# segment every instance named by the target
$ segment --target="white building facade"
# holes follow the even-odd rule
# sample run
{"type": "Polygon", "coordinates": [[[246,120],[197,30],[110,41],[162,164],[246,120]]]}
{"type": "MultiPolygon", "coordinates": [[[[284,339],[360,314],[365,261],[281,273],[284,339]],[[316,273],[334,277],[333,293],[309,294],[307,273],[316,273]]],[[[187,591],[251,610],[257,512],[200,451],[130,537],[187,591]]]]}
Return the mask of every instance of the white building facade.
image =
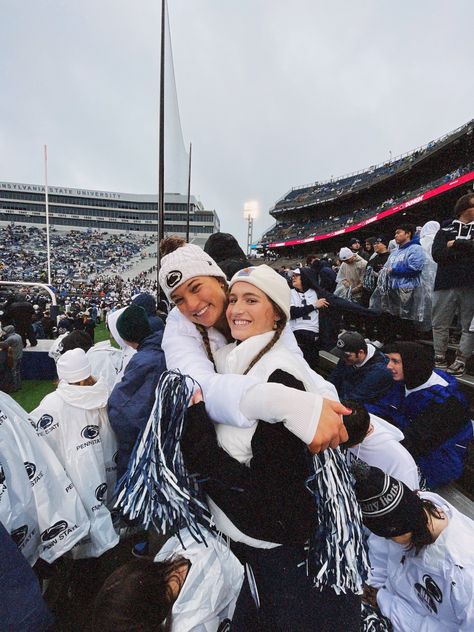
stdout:
{"type": "MultiPolygon", "coordinates": [[[[157,234],[158,224],[158,195],[134,194],[54,186],[48,186],[49,218],[50,228],[58,230],[98,230],[103,232],[116,233],[136,232],[157,234]]],[[[0,182],[0,226],[12,223],[45,227],[46,223],[45,187],[41,185],[6,182],[0,182]]],[[[215,211],[205,210],[201,202],[191,195],[190,202],[189,241],[198,245],[203,246],[209,235],[220,230],[219,218],[215,211]]],[[[169,193],[165,195],[165,220],[164,231],[165,235],[177,234],[185,238],[187,222],[187,196],[169,193]]]]}

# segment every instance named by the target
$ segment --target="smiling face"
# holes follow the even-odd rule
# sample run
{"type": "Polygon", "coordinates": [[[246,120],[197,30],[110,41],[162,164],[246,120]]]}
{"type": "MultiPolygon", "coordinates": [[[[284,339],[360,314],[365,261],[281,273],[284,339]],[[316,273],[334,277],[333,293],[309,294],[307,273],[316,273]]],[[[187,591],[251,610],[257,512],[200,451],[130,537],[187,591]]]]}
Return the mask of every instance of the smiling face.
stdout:
{"type": "Polygon", "coordinates": [[[238,281],[232,286],[229,297],[229,303],[226,313],[227,320],[230,327],[232,337],[236,340],[242,341],[254,336],[268,332],[273,330],[275,321],[280,320],[280,316],[275,309],[269,298],[260,290],[253,285],[248,283],[238,281]]]}
{"type": "Polygon", "coordinates": [[[386,356],[388,358],[388,362],[387,367],[392,374],[394,381],[403,381],[404,379],[403,364],[401,356],[399,353],[387,353],[386,356]]]}
{"type": "Polygon", "coordinates": [[[216,277],[204,276],[199,276],[192,278],[181,285],[171,294],[171,298],[182,314],[193,323],[202,325],[206,327],[214,326],[224,313],[226,304],[226,295],[223,280],[216,277]]]}

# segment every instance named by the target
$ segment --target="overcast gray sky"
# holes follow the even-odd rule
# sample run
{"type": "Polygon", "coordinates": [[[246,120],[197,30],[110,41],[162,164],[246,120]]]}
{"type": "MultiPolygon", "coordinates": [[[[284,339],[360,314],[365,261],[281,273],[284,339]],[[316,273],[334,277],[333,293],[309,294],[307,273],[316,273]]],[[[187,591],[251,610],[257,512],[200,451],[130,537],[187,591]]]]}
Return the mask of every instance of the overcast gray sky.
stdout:
{"type": "MultiPolygon", "coordinates": [[[[243,245],[246,238],[243,207],[246,200],[257,199],[261,209],[255,232],[256,238],[274,222],[267,211],[290,187],[358,170],[410,150],[460,126],[474,116],[473,43],[474,3],[470,0],[401,0],[397,3],[381,0],[291,0],[168,0],[176,80],[184,141],[193,143],[193,191],[207,207],[217,209],[223,231],[234,233],[243,245]]],[[[43,179],[42,145],[49,144],[49,184],[140,193],[157,192],[159,0],[0,0],[0,180],[41,183],[43,179]]]]}

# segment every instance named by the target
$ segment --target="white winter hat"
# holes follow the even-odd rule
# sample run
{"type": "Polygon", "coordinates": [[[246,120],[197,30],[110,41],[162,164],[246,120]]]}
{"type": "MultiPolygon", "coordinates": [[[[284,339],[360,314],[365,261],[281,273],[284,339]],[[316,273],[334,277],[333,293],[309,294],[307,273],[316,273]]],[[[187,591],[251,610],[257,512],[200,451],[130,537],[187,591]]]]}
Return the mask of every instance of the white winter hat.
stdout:
{"type": "Polygon", "coordinates": [[[161,264],[159,274],[159,282],[168,299],[171,300],[171,293],[178,287],[193,277],[202,276],[211,276],[221,278],[227,282],[226,275],[212,258],[208,255],[198,246],[191,244],[185,244],[169,254],[165,255],[161,260],[161,264]]]}
{"type": "Polygon", "coordinates": [[[341,261],[346,261],[351,258],[356,254],[351,249],[347,247],[343,247],[340,251],[338,257],[341,261]]]}
{"type": "Polygon", "coordinates": [[[290,309],[291,291],[285,279],[278,273],[269,266],[263,264],[259,266],[244,268],[236,273],[232,278],[229,284],[229,290],[237,282],[243,282],[251,284],[258,288],[263,292],[279,307],[289,321],[290,315],[290,309]]]}
{"type": "Polygon", "coordinates": [[[91,373],[91,366],[84,350],[79,348],[76,348],[65,352],[65,353],[59,357],[56,367],[59,379],[64,380],[69,383],[75,383],[90,377],[91,373]]]}

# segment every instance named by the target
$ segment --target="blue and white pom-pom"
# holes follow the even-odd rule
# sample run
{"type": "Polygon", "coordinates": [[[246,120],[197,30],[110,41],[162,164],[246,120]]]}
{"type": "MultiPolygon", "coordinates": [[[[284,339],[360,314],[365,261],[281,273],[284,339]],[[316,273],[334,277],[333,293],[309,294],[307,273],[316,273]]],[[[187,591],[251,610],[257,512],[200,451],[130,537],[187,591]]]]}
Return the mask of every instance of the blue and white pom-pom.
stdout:
{"type": "Polygon", "coordinates": [[[316,503],[318,526],[310,542],[308,569],[314,580],[315,588],[332,587],[337,594],[349,592],[360,593],[369,571],[369,561],[363,533],[362,516],[354,491],[350,472],[340,449],[329,449],[313,456],[314,473],[307,481],[306,485],[315,498],[316,503]]]}
{"type": "Polygon", "coordinates": [[[193,537],[199,542],[205,542],[204,534],[210,524],[211,518],[207,507],[201,496],[194,478],[190,477],[185,467],[179,441],[183,433],[186,411],[194,390],[198,385],[194,380],[176,371],[169,371],[162,374],[157,386],[155,403],[147,424],[132,453],[127,471],[119,483],[119,490],[116,506],[125,515],[134,520],[138,518],[146,530],[152,524],[160,534],[178,534],[180,529],[187,528],[193,537]]]}
{"type": "Polygon", "coordinates": [[[382,615],[379,610],[375,609],[371,606],[363,602],[361,603],[361,623],[360,632],[392,632],[393,628],[389,619],[382,615]]]}

